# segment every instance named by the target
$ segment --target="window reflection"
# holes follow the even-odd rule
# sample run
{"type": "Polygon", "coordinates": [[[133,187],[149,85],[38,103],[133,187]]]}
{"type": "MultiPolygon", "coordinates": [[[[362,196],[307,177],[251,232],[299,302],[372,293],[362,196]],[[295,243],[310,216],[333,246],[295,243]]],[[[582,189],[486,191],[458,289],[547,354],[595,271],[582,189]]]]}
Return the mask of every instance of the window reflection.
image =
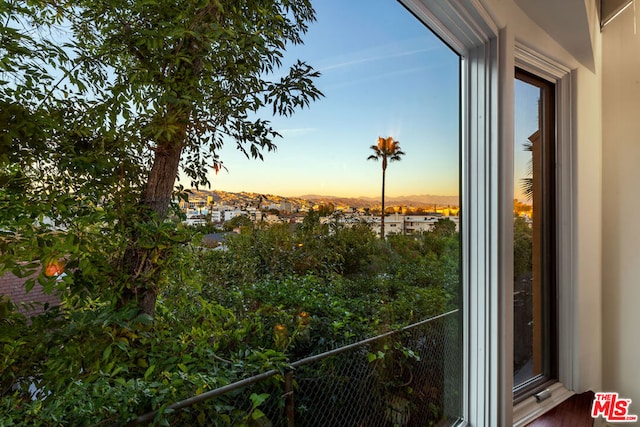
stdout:
{"type": "Polygon", "coordinates": [[[555,166],[554,85],[527,73],[520,71],[516,72],[515,90],[514,193],[514,360],[514,391],[531,390],[554,377],[556,368],[555,296],[555,166]]]}

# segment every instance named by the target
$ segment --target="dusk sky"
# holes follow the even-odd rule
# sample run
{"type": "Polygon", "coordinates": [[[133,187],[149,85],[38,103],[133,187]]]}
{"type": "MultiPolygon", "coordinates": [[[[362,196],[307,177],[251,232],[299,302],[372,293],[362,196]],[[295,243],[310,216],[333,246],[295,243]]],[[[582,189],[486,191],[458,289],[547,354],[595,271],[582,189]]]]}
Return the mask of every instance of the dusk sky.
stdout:
{"type": "Polygon", "coordinates": [[[514,123],[514,171],[514,198],[518,198],[520,202],[529,203],[522,191],[522,179],[527,176],[527,168],[531,158],[531,153],[524,150],[523,145],[528,142],[528,138],[538,129],[538,100],[540,96],[540,89],[528,83],[516,79],[514,87],[515,108],[514,109],[515,118],[514,123]]]}
{"type": "Polygon", "coordinates": [[[317,20],[304,37],[305,44],[288,48],[284,64],[291,64],[298,58],[307,62],[323,74],[316,84],[326,97],[311,104],[310,108],[297,111],[291,118],[269,117],[283,137],[276,140],[277,151],[264,154],[264,161],[247,159],[229,142],[219,153],[228,171],[210,175],[211,189],[236,192],[244,191],[293,196],[307,194],[380,197],[381,164],[366,160],[379,136],[393,136],[406,154],[400,162],[390,163],[387,172],[387,193],[388,197],[415,194],[457,195],[459,191],[459,155],[458,112],[459,58],[399,3],[388,0],[318,0],[313,3],[317,13],[317,20]]]}

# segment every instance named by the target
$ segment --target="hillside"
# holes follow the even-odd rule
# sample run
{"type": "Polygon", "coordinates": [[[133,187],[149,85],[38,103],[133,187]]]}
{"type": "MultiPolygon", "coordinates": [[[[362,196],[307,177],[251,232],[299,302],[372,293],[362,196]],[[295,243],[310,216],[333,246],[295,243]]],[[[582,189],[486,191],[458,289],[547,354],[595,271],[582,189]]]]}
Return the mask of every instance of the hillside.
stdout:
{"type": "MultiPolygon", "coordinates": [[[[192,189],[192,199],[201,199],[211,196],[214,203],[221,203],[229,205],[253,207],[264,204],[290,203],[295,209],[308,208],[318,204],[331,204],[342,206],[348,206],[356,208],[371,208],[380,206],[380,198],[362,197],[351,198],[310,194],[292,197],[269,194],[263,194],[251,192],[241,192],[237,193],[218,190],[200,190],[192,189]]],[[[459,206],[458,196],[422,195],[407,195],[409,196],[386,197],[386,206],[392,206],[397,205],[417,207],[450,206],[459,206]]]]}
{"type": "MultiPolygon", "coordinates": [[[[408,196],[386,197],[386,205],[389,206],[397,205],[417,207],[431,207],[435,205],[439,206],[459,206],[459,196],[422,195],[410,195],[408,196]]],[[[373,207],[380,206],[380,199],[371,197],[362,196],[355,198],[349,198],[309,194],[300,196],[300,198],[314,201],[317,203],[333,203],[337,205],[344,205],[356,207],[373,207]]]]}

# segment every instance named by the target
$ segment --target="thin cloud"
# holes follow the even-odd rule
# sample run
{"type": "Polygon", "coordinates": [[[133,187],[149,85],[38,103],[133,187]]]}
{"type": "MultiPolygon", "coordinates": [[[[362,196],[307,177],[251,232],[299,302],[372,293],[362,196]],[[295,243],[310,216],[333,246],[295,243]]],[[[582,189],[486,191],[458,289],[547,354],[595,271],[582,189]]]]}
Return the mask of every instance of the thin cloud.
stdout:
{"type": "Polygon", "coordinates": [[[349,80],[329,85],[323,88],[327,91],[335,89],[358,85],[364,82],[369,82],[394,76],[410,74],[416,72],[424,72],[424,71],[436,68],[436,65],[432,65],[397,69],[396,70],[384,73],[370,74],[357,79],[351,78],[349,80]]]}
{"type": "Polygon", "coordinates": [[[370,62],[381,61],[396,58],[410,56],[431,51],[435,49],[433,46],[428,48],[425,48],[401,51],[402,52],[394,52],[386,54],[357,58],[346,61],[336,63],[319,68],[319,71],[323,72],[352,66],[370,62]]]}
{"type": "Polygon", "coordinates": [[[277,131],[284,136],[299,136],[317,132],[318,130],[319,129],[315,128],[309,127],[311,128],[296,128],[282,129],[277,131]]]}

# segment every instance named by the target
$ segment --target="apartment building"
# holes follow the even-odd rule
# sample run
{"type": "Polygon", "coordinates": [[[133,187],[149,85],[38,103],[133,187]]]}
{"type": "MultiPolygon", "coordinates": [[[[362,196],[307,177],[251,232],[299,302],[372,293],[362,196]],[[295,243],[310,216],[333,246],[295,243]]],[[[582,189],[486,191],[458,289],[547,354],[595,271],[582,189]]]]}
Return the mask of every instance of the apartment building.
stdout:
{"type": "MultiPolygon", "coordinates": [[[[455,225],[455,230],[459,232],[459,217],[455,216],[445,216],[441,214],[422,214],[408,215],[397,212],[385,217],[385,236],[396,234],[402,234],[409,235],[422,233],[431,231],[436,223],[440,220],[451,220],[455,225]]],[[[379,216],[367,216],[367,221],[371,226],[373,232],[380,235],[381,221],[379,216]]]]}

